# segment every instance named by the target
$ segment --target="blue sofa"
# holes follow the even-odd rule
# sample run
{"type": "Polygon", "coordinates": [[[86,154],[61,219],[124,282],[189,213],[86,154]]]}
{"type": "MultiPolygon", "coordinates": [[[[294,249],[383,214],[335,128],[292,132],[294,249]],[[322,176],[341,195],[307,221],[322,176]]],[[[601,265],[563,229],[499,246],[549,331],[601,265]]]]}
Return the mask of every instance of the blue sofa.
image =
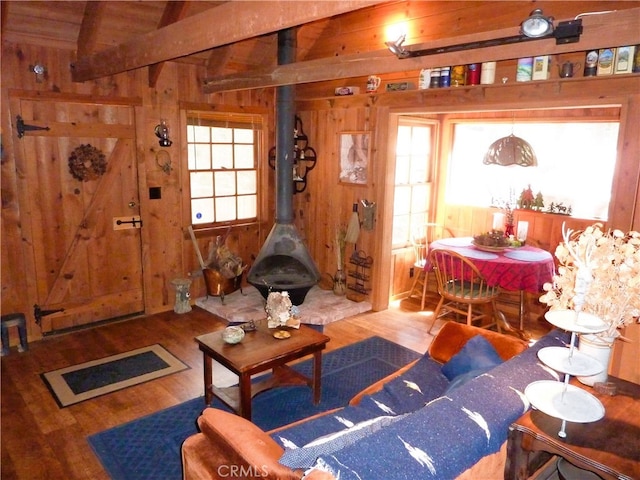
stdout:
{"type": "MultiPolygon", "coordinates": [[[[319,415],[267,433],[245,420],[215,409],[206,409],[199,421],[202,433],[189,438],[183,446],[184,479],[223,478],[215,475],[216,465],[234,462],[248,466],[246,472],[261,473],[254,478],[291,479],[295,478],[328,479],[452,479],[469,472],[467,478],[496,478],[483,467],[483,461],[499,452],[506,440],[509,425],[527,411],[529,404],[523,392],[530,382],[543,379],[558,379],[558,374],[537,361],[537,351],[544,346],[564,345],[569,340],[563,332],[552,331],[528,349],[521,340],[449,321],[431,344],[428,354],[354,398],[349,406],[319,415]],[[462,359],[467,371],[451,371],[462,359]],[[493,346],[493,352],[485,352],[487,343],[493,346]],[[501,357],[495,362],[496,352],[501,357]]],[[[498,458],[490,468],[499,470],[503,465],[503,459],[498,458]]]]}

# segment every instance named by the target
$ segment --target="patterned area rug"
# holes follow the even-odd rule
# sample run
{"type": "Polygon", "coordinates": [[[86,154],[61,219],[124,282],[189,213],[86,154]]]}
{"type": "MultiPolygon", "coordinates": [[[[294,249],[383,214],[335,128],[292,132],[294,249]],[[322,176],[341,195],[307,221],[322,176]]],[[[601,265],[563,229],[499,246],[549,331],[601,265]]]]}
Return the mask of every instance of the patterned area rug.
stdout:
{"type": "Polygon", "coordinates": [[[44,373],[40,375],[61,408],[125,388],[142,383],[187,369],[188,366],[175,357],[159,344],[150,346],[44,373]]]}
{"type": "MultiPolygon", "coordinates": [[[[379,337],[373,337],[323,355],[322,396],[320,405],[313,405],[311,389],[301,386],[278,388],[261,393],[253,399],[253,422],[267,431],[320,412],[346,405],[351,398],[363,389],[420,356],[418,353],[379,337]]],[[[196,420],[205,407],[203,396],[156,413],[90,436],[88,441],[112,480],[140,480],[147,479],[180,480],[182,475],[180,450],[183,440],[196,432],[196,420]]],[[[312,372],[312,361],[304,361],[294,367],[302,373],[309,376],[312,372]]],[[[229,410],[216,400],[212,406],[229,410]]]]}
{"type": "MultiPolygon", "coordinates": [[[[316,286],[309,290],[304,301],[299,307],[301,322],[306,324],[317,325],[323,325],[371,310],[371,304],[365,301],[361,302],[356,302],[349,300],[344,296],[337,296],[330,290],[323,290],[316,286]]],[[[196,305],[232,323],[253,320],[259,320],[265,318],[264,299],[256,288],[252,286],[248,286],[229,295],[225,296],[223,305],[220,297],[207,296],[196,299],[196,305]]]]}

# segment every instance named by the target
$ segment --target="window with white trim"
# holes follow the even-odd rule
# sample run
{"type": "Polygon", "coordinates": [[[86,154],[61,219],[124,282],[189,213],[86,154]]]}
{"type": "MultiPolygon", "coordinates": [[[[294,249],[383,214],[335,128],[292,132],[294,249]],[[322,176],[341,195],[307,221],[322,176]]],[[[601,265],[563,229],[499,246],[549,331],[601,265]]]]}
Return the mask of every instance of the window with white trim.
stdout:
{"type": "Polygon", "coordinates": [[[406,117],[399,119],[396,148],[395,177],[392,242],[392,248],[401,248],[411,244],[411,234],[416,228],[429,222],[433,184],[433,157],[435,150],[435,136],[437,132],[437,125],[435,121],[406,117]]]}
{"type": "Polygon", "coordinates": [[[243,223],[257,220],[258,202],[258,162],[262,124],[261,117],[254,115],[228,114],[211,114],[196,112],[187,112],[187,156],[190,191],[191,223],[194,225],[243,223]]]}

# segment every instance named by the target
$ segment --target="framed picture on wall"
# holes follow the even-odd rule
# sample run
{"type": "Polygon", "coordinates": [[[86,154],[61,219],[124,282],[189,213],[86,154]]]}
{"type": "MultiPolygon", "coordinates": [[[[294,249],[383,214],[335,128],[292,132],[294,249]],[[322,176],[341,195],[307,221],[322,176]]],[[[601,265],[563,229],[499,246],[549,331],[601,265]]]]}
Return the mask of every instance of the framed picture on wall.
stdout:
{"type": "Polygon", "coordinates": [[[370,173],[370,132],[364,131],[349,131],[339,133],[339,148],[340,168],[339,183],[367,185],[370,173]]]}

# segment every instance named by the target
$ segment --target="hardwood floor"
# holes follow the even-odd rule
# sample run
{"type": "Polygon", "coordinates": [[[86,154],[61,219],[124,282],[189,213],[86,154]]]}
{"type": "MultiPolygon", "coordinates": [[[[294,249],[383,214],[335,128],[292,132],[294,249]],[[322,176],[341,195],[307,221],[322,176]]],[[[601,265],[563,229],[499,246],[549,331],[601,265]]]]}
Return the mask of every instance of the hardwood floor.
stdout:
{"type": "MultiPolygon", "coordinates": [[[[15,349],[1,361],[1,479],[109,479],[86,440],[87,436],[202,395],[202,355],[193,339],[198,335],[224,328],[225,324],[206,311],[195,308],[188,314],[180,315],[170,312],[132,319],[72,333],[49,337],[31,344],[28,352],[18,354],[15,349]],[[41,373],[123,352],[158,342],[188,365],[190,369],[65,408],[60,409],[40,377],[41,373]]],[[[336,322],[325,327],[324,331],[331,339],[327,347],[329,351],[371,336],[377,335],[422,353],[426,351],[433,337],[427,333],[432,317],[428,311],[434,307],[427,305],[427,312],[419,312],[419,306],[413,299],[395,303],[388,311],[367,313],[336,322]]]]}

